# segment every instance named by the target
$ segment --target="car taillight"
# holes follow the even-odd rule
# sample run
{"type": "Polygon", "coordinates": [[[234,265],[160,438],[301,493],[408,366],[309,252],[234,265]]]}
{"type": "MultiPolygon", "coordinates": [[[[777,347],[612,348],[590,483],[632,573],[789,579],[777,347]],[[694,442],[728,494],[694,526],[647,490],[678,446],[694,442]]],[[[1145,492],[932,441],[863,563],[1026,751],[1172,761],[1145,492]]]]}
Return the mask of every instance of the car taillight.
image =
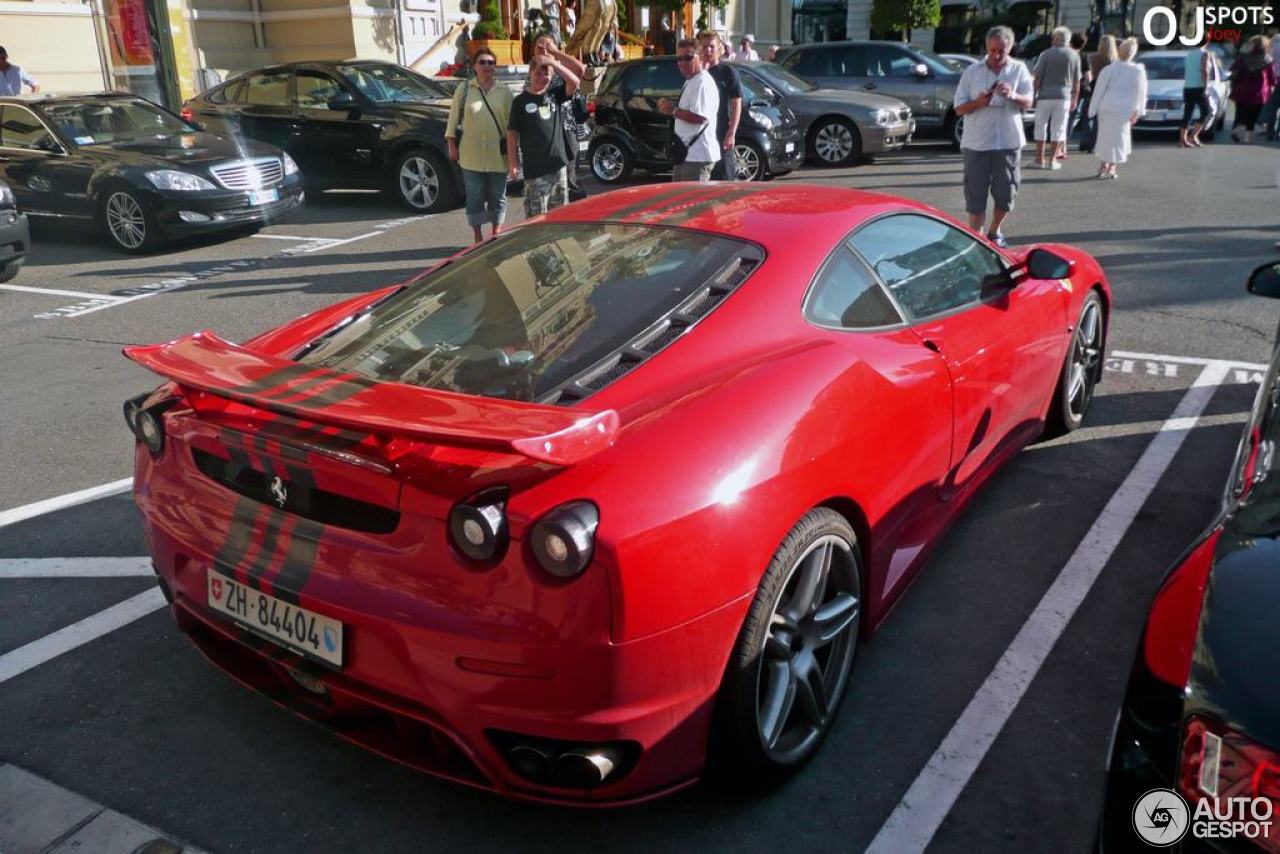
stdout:
{"type": "Polygon", "coordinates": [[[1239,833],[1270,854],[1280,854],[1280,752],[1255,743],[1225,725],[1192,716],[1185,726],[1178,772],[1178,787],[1194,814],[1202,798],[1213,811],[1213,821],[1256,822],[1255,833],[1239,833]]]}
{"type": "Polygon", "coordinates": [[[1205,589],[1222,528],[1216,528],[1195,547],[1164,583],[1158,592],[1148,617],[1143,639],[1143,649],[1146,665],[1153,675],[1174,687],[1184,688],[1188,681],[1205,589]]]}
{"type": "Polygon", "coordinates": [[[180,115],[182,119],[188,122],[194,122],[194,113],[191,107],[185,104],[180,111],[180,115]]]}

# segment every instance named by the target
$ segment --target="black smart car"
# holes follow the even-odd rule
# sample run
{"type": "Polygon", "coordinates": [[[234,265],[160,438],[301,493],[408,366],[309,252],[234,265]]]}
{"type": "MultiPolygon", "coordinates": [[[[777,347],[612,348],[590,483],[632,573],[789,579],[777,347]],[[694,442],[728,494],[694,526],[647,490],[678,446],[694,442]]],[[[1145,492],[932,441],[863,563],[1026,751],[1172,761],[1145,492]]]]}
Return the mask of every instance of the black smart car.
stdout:
{"type": "Polygon", "coordinates": [[[329,188],[375,188],[387,190],[413,211],[434,212],[450,209],[462,195],[460,175],[447,159],[444,133],[452,94],[440,85],[399,65],[377,61],[344,62],[301,62],[274,66],[245,73],[215,87],[188,101],[181,110],[184,117],[210,130],[280,146],[297,161],[309,190],[329,188]]]}
{"type": "MultiPolygon", "coordinates": [[[[678,99],[685,80],[671,55],[629,61],[610,66],[598,88],[594,108],[595,130],[589,148],[589,163],[596,178],[608,184],[623,182],[636,166],[651,172],[669,172],[673,168],[667,152],[673,129],[673,119],[657,109],[660,98],[678,99]]],[[[742,75],[743,107],[735,143],[734,162],[737,180],[763,180],[790,172],[799,167],[805,154],[803,138],[795,116],[774,93],[772,97],[757,89],[752,79],[742,75]]]]}
{"type": "Polygon", "coordinates": [[[22,211],[33,217],[96,220],[114,245],[125,252],[140,253],[156,249],[169,238],[260,226],[282,216],[302,201],[301,183],[293,160],[275,148],[254,143],[245,144],[201,131],[149,101],[120,92],[77,96],[25,96],[0,98],[0,178],[9,184],[22,211]]]}
{"type": "MultiPolygon", "coordinates": [[[[1240,444],[1218,516],[1188,548],[1164,580],[1149,611],[1113,737],[1098,850],[1105,852],[1151,850],[1144,843],[1184,852],[1280,852],[1280,643],[1277,638],[1277,616],[1280,612],[1280,376],[1280,344],[1278,340],[1240,444]]],[[[1250,292],[1280,298],[1280,263],[1255,270],[1249,282],[1250,292]]]]}
{"type": "Polygon", "coordinates": [[[16,276],[25,260],[26,253],[30,244],[27,217],[18,210],[15,197],[6,183],[0,182],[0,283],[10,281],[16,276]]]}

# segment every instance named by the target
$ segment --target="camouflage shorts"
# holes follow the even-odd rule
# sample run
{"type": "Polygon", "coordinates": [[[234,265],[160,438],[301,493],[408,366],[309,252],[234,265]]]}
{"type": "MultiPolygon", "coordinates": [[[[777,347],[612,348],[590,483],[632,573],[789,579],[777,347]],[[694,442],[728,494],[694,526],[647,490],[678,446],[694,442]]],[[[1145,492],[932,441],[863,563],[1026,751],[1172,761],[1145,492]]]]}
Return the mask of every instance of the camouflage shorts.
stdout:
{"type": "Polygon", "coordinates": [[[568,198],[567,171],[564,167],[557,172],[531,179],[526,179],[524,194],[524,210],[527,218],[545,213],[549,210],[567,204],[568,198]]]}

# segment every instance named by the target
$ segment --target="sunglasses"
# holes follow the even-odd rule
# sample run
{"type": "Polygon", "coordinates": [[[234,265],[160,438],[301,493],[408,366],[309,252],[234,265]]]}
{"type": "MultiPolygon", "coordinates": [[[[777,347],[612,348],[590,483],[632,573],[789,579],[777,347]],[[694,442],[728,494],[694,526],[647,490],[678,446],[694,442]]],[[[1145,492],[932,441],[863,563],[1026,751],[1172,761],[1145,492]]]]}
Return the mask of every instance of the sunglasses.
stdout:
{"type": "Polygon", "coordinates": [[[496,65],[496,61],[489,59],[483,59],[479,60],[476,60],[474,64],[478,66],[491,66],[496,65]]]}
{"type": "Polygon", "coordinates": [[[683,63],[692,62],[696,57],[693,55],[679,55],[675,60],[679,63],[683,63]]]}

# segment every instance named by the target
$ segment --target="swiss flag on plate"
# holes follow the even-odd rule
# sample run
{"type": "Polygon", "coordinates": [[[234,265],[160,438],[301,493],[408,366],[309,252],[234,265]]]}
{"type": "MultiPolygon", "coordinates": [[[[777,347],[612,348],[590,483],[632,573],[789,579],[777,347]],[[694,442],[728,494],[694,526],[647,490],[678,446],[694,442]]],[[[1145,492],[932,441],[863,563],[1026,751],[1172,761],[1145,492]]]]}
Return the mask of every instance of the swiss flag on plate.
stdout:
{"type": "Polygon", "coordinates": [[[222,588],[223,586],[221,578],[214,577],[211,581],[211,591],[215,600],[220,601],[222,597],[222,588]]]}

